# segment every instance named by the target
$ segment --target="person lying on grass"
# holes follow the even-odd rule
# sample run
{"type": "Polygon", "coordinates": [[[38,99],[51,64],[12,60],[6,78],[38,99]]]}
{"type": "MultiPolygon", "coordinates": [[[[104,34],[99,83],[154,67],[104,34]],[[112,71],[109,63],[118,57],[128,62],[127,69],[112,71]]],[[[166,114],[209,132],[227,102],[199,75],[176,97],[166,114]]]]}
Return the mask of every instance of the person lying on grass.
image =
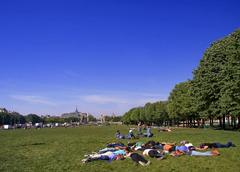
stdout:
{"type": "Polygon", "coordinates": [[[107,144],[107,147],[100,150],[97,152],[100,154],[110,151],[113,152],[117,150],[121,150],[120,149],[124,150],[126,147],[123,143],[109,143],[111,144],[107,144]]]}
{"type": "Polygon", "coordinates": [[[144,144],[144,148],[147,149],[158,149],[163,150],[163,145],[161,143],[153,141],[154,140],[152,140],[148,141],[148,142],[144,144]]]}
{"type": "Polygon", "coordinates": [[[125,157],[121,154],[114,154],[114,152],[107,152],[103,154],[97,154],[91,155],[86,158],[82,160],[82,163],[86,163],[98,160],[105,160],[109,162],[110,162],[114,160],[123,160],[124,158],[125,157]]]}
{"type": "Polygon", "coordinates": [[[211,151],[202,152],[198,151],[192,150],[187,153],[187,155],[194,156],[216,156],[220,155],[219,151],[217,149],[213,148],[212,150],[211,148],[211,151]]]}
{"type": "Polygon", "coordinates": [[[136,150],[134,151],[140,150],[141,151],[145,149],[143,148],[145,144],[143,143],[145,142],[134,142],[132,143],[128,143],[128,147],[132,150],[136,150]]]}
{"type": "Polygon", "coordinates": [[[105,146],[108,147],[110,147],[108,148],[119,146],[124,147],[125,145],[123,143],[119,142],[115,142],[113,143],[109,143],[105,146]]]}
{"type": "Polygon", "coordinates": [[[173,146],[169,151],[171,152],[170,155],[175,156],[187,155],[194,156],[215,156],[220,155],[219,151],[217,149],[213,148],[211,151],[203,152],[196,151],[195,147],[190,143],[187,141],[184,142],[182,141],[180,146],[173,146]]]}
{"type": "Polygon", "coordinates": [[[167,143],[163,142],[162,144],[164,153],[169,153],[175,150],[175,148],[176,144],[174,143],[167,143]]]}
{"type": "Polygon", "coordinates": [[[131,150],[127,148],[125,149],[126,153],[126,157],[130,157],[132,160],[133,161],[136,163],[137,166],[139,164],[143,166],[148,166],[150,163],[150,161],[147,161],[144,157],[137,153],[129,151],[131,150]]]}
{"type": "Polygon", "coordinates": [[[190,151],[189,150],[187,146],[184,146],[186,145],[182,143],[180,146],[174,146],[176,145],[173,146],[169,149],[170,155],[174,156],[178,156],[186,154],[190,151]]]}
{"type": "Polygon", "coordinates": [[[170,132],[173,131],[169,128],[158,128],[158,132],[170,132]]]}
{"type": "Polygon", "coordinates": [[[203,152],[192,150],[185,151],[181,150],[177,150],[170,153],[170,155],[174,156],[174,157],[183,155],[198,156],[216,156],[220,155],[219,151],[218,150],[214,148],[215,149],[213,149],[210,151],[203,152]]]}
{"type": "Polygon", "coordinates": [[[144,142],[138,142],[128,143],[128,147],[129,147],[133,150],[138,151],[136,150],[144,151],[146,149],[158,149],[163,150],[165,144],[166,145],[170,145],[171,148],[173,144],[174,145],[176,144],[174,143],[168,143],[164,142],[162,143],[156,142],[152,140],[148,141],[148,142],[144,144],[144,142]]]}
{"type": "Polygon", "coordinates": [[[125,150],[126,148],[122,149],[118,149],[107,151],[99,151],[99,153],[96,153],[85,155],[86,159],[83,159],[82,162],[84,163],[96,160],[106,160],[110,161],[118,159],[118,158],[126,155],[126,151],[125,150]]]}
{"type": "Polygon", "coordinates": [[[148,156],[152,158],[156,158],[158,160],[162,160],[164,157],[163,151],[162,153],[161,151],[154,149],[146,149],[143,151],[143,155],[148,156]]]}
{"type": "Polygon", "coordinates": [[[195,149],[199,150],[206,150],[210,148],[210,149],[213,148],[225,148],[236,147],[236,145],[234,144],[230,141],[225,144],[220,143],[216,142],[212,143],[204,143],[200,144],[200,146],[195,149]]]}
{"type": "Polygon", "coordinates": [[[123,150],[127,147],[125,146],[116,146],[114,147],[109,147],[99,150],[98,154],[99,153],[100,154],[110,151],[110,152],[114,152],[119,150],[123,150]]]}

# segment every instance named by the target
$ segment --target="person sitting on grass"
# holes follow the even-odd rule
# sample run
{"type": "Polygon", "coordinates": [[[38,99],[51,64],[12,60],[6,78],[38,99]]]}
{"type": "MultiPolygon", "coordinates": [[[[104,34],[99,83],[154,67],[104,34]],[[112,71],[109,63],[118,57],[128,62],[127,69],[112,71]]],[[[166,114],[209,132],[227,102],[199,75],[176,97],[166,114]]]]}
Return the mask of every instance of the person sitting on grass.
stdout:
{"type": "Polygon", "coordinates": [[[157,160],[162,160],[164,157],[163,153],[158,150],[154,149],[146,149],[143,151],[143,155],[150,156],[148,157],[159,159],[157,160]]]}
{"type": "Polygon", "coordinates": [[[211,143],[204,143],[200,144],[200,146],[196,149],[199,150],[207,150],[208,148],[212,149],[210,148],[223,148],[236,147],[235,143],[234,145],[231,141],[227,142],[226,144],[222,144],[217,142],[211,143]]]}
{"type": "Polygon", "coordinates": [[[136,138],[134,134],[132,129],[130,129],[128,134],[126,138],[128,139],[132,139],[136,138]]]}
{"type": "Polygon", "coordinates": [[[118,139],[125,139],[125,136],[121,134],[119,130],[117,130],[115,134],[115,137],[118,139]]]}
{"type": "Polygon", "coordinates": [[[137,134],[138,136],[142,136],[143,135],[142,130],[142,123],[140,121],[138,124],[138,133],[137,134]]]}
{"type": "Polygon", "coordinates": [[[151,131],[151,127],[149,126],[147,126],[147,130],[145,134],[144,132],[144,136],[147,137],[153,137],[153,133],[151,131]]]}
{"type": "Polygon", "coordinates": [[[140,154],[131,152],[128,148],[124,150],[126,151],[126,157],[130,157],[132,160],[133,161],[136,163],[137,166],[139,164],[143,166],[148,166],[150,163],[150,161],[148,161],[142,156],[140,154]]]}

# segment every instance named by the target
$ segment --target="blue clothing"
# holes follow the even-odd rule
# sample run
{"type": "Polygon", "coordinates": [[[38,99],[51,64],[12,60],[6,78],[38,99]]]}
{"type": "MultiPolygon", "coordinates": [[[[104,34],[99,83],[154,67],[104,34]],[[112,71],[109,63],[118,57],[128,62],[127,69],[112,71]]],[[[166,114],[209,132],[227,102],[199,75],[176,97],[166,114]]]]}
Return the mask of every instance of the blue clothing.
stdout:
{"type": "Polygon", "coordinates": [[[116,155],[126,155],[126,152],[123,150],[118,150],[113,152],[115,156],[116,155]]]}
{"type": "Polygon", "coordinates": [[[113,147],[120,146],[124,146],[124,144],[122,143],[110,143],[112,144],[107,144],[107,147],[113,147]]]}
{"type": "Polygon", "coordinates": [[[212,156],[213,155],[211,151],[204,152],[192,151],[191,151],[189,155],[192,156],[212,156]]]}
{"type": "Polygon", "coordinates": [[[115,135],[117,139],[125,139],[125,136],[121,134],[116,133],[118,134],[115,135]]]}
{"type": "Polygon", "coordinates": [[[117,156],[113,153],[109,155],[101,155],[99,159],[102,160],[106,160],[111,161],[115,159],[116,157],[117,156]]]}
{"type": "Polygon", "coordinates": [[[151,133],[151,129],[152,128],[148,127],[146,133],[144,133],[144,136],[147,137],[152,137],[154,135],[151,133]]]}
{"type": "Polygon", "coordinates": [[[101,154],[111,151],[112,152],[116,150],[115,148],[105,148],[101,150],[100,149],[99,154],[101,154]]]}
{"type": "Polygon", "coordinates": [[[188,150],[189,149],[185,146],[176,146],[175,148],[176,152],[177,150],[183,152],[187,152],[188,150]]]}
{"type": "Polygon", "coordinates": [[[128,139],[134,138],[135,137],[133,133],[127,133],[129,134],[125,137],[128,139]]]}

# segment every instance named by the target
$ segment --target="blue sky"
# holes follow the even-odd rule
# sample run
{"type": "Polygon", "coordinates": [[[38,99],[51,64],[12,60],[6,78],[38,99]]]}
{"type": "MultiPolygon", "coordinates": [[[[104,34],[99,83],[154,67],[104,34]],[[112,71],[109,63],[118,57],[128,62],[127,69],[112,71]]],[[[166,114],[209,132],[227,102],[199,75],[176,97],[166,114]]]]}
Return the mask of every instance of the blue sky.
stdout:
{"type": "Polygon", "coordinates": [[[171,90],[175,84],[191,78],[193,69],[195,69],[204,52],[210,43],[227,35],[239,27],[240,17],[239,7],[240,1],[234,0],[198,0],[194,1],[190,0],[155,0],[108,0],[96,1],[88,0],[70,1],[53,0],[19,1],[0,1],[0,107],[5,107],[10,110],[14,110],[24,114],[31,113],[56,115],[74,110],[77,104],[79,111],[88,112],[98,115],[102,113],[112,114],[110,113],[122,114],[132,107],[159,100],[166,100],[171,90]]]}

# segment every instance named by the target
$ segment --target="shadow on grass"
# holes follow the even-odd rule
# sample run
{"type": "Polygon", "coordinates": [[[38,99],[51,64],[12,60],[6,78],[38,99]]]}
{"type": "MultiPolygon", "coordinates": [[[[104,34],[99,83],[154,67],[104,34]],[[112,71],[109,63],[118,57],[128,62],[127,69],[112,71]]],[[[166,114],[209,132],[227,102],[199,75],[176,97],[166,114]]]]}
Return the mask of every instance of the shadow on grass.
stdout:
{"type": "Polygon", "coordinates": [[[30,146],[34,146],[45,145],[47,143],[38,142],[36,143],[32,143],[19,145],[17,145],[21,147],[30,146]]]}

